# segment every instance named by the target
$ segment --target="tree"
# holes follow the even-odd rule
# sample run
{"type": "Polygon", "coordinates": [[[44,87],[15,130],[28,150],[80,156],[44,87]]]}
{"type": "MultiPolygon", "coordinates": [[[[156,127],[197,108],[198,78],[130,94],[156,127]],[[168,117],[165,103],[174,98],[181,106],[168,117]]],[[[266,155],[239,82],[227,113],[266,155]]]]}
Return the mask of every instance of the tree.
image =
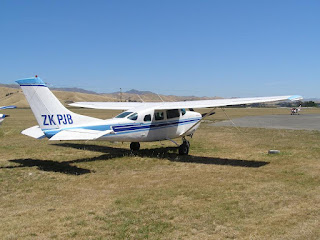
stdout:
{"type": "Polygon", "coordinates": [[[304,101],[306,102],[302,102],[301,106],[304,107],[318,107],[318,104],[313,101],[304,101]]]}

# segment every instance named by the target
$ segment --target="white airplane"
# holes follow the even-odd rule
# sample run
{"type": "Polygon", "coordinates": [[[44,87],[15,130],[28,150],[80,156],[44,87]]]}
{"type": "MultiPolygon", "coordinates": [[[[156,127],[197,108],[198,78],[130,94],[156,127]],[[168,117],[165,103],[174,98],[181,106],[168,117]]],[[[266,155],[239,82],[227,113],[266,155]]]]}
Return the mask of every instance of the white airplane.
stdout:
{"type": "Polygon", "coordinates": [[[301,104],[300,103],[299,107],[295,107],[291,108],[291,115],[297,115],[295,114],[300,115],[301,108],[301,104]]]}
{"type": "Polygon", "coordinates": [[[113,118],[105,120],[82,115],[72,112],[63,106],[48,88],[44,82],[36,76],[35,78],[24,79],[16,81],[21,87],[32,110],[39,125],[27,129],[21,132],[28,136],[39,139],[46,137],[50,140],[103,140],[125,142],[131,142],[130,146],[131,150],[135,151],[140,149],[140,142],[149,142],[154,141],[169,140],[175,143],[179,148],[179,155],[188,155],[190,145],[185,136],[192,136],[203,118],[212,114],[215,108],[224,106],[286,100],[294,101],[303,99],[299,95],[268,97],[244,98],[209,100],[176,102],[81,102],[70,104],[72,106],[100,109],[108,109],[127,110],[113,118]],[[210,112],[204,116],[197,112],[185,110],[194,108],[213,108],[210,112]],[[183,143],[180,146],[172,139],[181,138],[183,143]]]}
{"type": "MultiPolygon", "coordinates": [[[[5,118],[10,116],[11,115],[1,114],[0,115],[0,125],[2,123],[5,118]]],[[[2,106],[1,105],[0,110],[3,109],[9,109],[16,108],[16,106],[12,106],[14,105],[10,106],[2,106]]]]}

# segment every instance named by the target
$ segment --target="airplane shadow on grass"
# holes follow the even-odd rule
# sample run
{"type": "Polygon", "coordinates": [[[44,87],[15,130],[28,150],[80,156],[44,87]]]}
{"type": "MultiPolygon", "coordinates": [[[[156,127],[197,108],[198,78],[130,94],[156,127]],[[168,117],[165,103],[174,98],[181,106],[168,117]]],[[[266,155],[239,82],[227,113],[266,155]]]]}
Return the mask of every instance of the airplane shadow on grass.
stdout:
{"type": "Polygon", "coordinates": [[[72,148],[103,153],[102,155],[90,158],[84,158],[61,162],[50,160],[28,159],[18,159],[10,160],[8,161],[20,164],[19,166],[0,167],[0,169],[7,168],[38,167],[39,170],[55,172],[58,172],[71,175],[80,175],[93,172],[91,170],[74,166],[73,164],[85,162],[102,161],[118,158],[132,156],[166,159],[173,162],[195,163],[202,164],[222,165],[238,167],[257,168],[267,165],[270,162],[260,161],[229,159],[207,157],[187,155],[188,156],[181,156],[177,154],[177,147],[165,147],[150,149],[142,149],[136,152],[133,152],[127,149],[110,147],[91,144],[61,143],[53,145],[60,147],[72,148]]]}
{"type": "Polygon", "coordinates": [[[0,167],[0,169],[7,168],[16,168],[33,167],[37,167],[39,170],[53,172],[58,172],[67,174],[72,175],[80,175],[92,172],[91,170],[83,168],[80,168],[76,166],[70,165],[70,163],[68,162],[61,162],[50,160],[30,159],[16,159],[12,160],[9,160],[9,162],[17,163],[21,165],[15,166],[0,167]]]}

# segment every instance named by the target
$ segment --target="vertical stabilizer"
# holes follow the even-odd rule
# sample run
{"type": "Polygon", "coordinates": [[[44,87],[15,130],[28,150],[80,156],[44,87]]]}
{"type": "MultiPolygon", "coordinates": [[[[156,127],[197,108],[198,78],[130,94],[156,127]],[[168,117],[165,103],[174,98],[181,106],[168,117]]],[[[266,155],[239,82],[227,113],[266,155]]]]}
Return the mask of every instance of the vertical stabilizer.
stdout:
{"type": "Polygon", "coordinates": [[[72,127],[90,124],[90,122],[97,124],[105,122],[102,120],[98,119],[77,114],[72,112],[63,106],[61,103],[48,88],[44,82],[40,78],[36,77],[34,78],[30,78],[18,80],[16,81],[21,87],[32,110],[39,125],[42,130],[59,129],[68,127],[72,127]]]}

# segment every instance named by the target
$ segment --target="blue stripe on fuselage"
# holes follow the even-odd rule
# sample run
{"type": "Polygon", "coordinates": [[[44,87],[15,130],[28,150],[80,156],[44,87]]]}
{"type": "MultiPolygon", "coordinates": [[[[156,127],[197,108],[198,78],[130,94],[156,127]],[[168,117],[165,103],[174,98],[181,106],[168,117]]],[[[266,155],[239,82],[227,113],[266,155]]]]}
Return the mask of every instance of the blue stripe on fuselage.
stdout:
{"type": "Polygon", "coordinates": [[[117,134],[127,134],[131,133],[136,132],[151,130],[155,130],[159,129],[166,128],[193,123],[194,123],[200,120],[202,118],[194,118],[190,119],[186,119],[181,121],[177,120],[172,121],[168,122],[168,121],[156,123],[146,124],[142,123],[117,125],[101,125],[93,126],[75,127],[71,128],[55,129],[45,129],[43,130],[46,136],[49,138],[53,136],[62,130],[79,129],[86,129],[91,130],[104,131],[113,129],[113,131],[117,134]]]}
{"type": "Polygon", "coordinates": [[[117,133],[127,132],[130,131],[130,132],[138,130],[144,130],[148,129],[152,130],[162,128],[168,127],[172,127],[178,125],[182,125],[198,121],[200,120],[200,118],[196,118],[194,119],[188,119],[180,121],[178,120],[167,122],[163,122],[147,124],[132,124],[124,126],[122,125],[116,125],[112,126],[113,130],[117,133]]]}

